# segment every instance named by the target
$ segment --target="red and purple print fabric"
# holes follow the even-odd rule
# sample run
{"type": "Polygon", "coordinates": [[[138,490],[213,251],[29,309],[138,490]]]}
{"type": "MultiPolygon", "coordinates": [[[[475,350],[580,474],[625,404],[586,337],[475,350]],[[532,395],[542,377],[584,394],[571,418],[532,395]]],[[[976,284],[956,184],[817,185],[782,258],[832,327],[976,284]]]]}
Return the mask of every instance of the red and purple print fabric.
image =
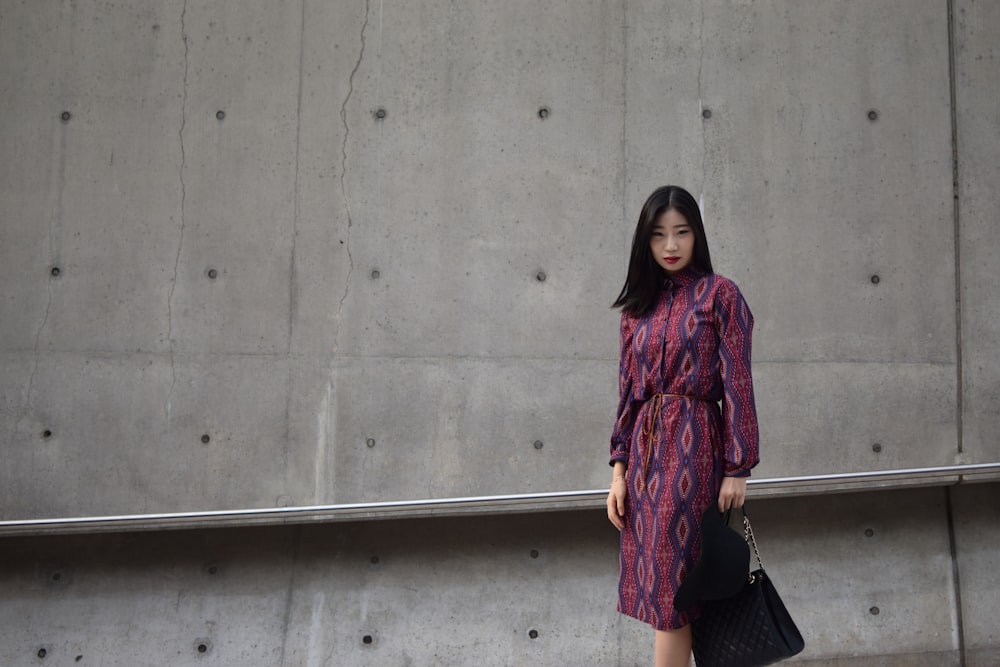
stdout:
{"type": "Polygon", "coordinates": [[[658,303],[650,313],[638,318],[623,312],[621,322],[620,402],[611,439],[610,460],[626,462],[626,513],[621,538],[618,611],[664,630],[681,628],[699,615],[700,605],[682,613],[673,610],[673,598],[687,571],[695,564],[700,552],[699,518],[706,507],[716,500],[723,476],[747,476],[758,461],[758,429],[751,374],[751,345],[752,315],[738,287],[728,278],[687,268],[666,279],[658,303]]]}

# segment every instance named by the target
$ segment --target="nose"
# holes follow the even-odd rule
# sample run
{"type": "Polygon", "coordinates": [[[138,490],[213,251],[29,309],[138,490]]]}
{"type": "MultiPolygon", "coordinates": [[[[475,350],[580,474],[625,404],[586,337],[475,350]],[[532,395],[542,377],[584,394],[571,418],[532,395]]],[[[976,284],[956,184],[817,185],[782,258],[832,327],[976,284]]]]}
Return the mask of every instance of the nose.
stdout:
{"type": "Polygon", "coordinates": [[[672,251],[676,250],[677,246],[676,244],[676,240],[673,235],[668,235],[665,240],[665,247],[667,251],[672,251]]]}

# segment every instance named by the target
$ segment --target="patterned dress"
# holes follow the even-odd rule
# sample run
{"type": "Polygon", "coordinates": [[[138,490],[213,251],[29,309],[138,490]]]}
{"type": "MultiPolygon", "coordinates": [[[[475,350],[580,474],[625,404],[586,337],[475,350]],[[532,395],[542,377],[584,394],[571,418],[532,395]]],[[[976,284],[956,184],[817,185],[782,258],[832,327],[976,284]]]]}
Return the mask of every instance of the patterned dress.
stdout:
{"type": "Polygon", "coordinates": [[[688,268],[666,279],[657,306],[648,314],[639,318],[623,313],[621,323],[620,401],[610,444],[611,462],[626,461],[626,512],[621,537],[618,611],[662,630],[681,628],[698,616],[700,605],[682,613],[673,610],[673,595],[700,554],[699,522],[702,511],[717,498],[723,476],[747,477],[758,461],[758,430],[750,366],[753,317],[738,287],[730,279],[688,268]]]}

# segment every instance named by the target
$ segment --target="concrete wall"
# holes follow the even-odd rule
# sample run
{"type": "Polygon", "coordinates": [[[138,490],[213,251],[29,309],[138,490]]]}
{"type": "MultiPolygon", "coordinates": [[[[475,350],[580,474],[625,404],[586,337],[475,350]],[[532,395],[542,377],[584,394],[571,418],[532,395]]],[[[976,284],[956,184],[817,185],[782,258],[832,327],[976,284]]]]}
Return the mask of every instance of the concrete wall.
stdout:
{"type": "MultiPolygon", "coordinates": [[[[763,440],[759,477],[1000,461],[997,179],[1000,160],[996,4],[970,0],[443,2],[0,0],[0,455],[0,520],[299,505],[596,488],[607,484],[607,437],[616,399],[617,315],[607,307],[618,292],[637,211],[651,188],[669,181],[685,185],[701,198],[717,270],[739,282],[757,318],[754,357],[763,440]]],[[[157,656],[190,654],[198,637],[214,637],[206,654],[220,664],[280,664],[273,637],[256,652],[212,627],[247,627],[243,637],[281,636],[288,664],[433,664],[430,646],[444,646],[442,662],[462,665],[479,645],[495,664],[560,664],[570,645],[620,665],[647,659],[649,636],[613,614],[613,536],[590,513],[486,519],[484,534],[473,519],[133,536],[7,539],[15,596],[0,598],[0,615],[14,629],[1,648],[15,665],[43,644],[60,657],[102,655],[103,664],[136,664],[127,636],[157,656]],[[346,563],[320,557],[327,540],[343,540],[349,558],[367,558],[356,539],[369,534],[408,555],[381,590],[346,563]],[[234,566],[258,577],[252,585],[226,584],[208,601],[190,597],[214,540],[228,547],[234,566]],[[41,560],[73,562],[76,567],[91,574],[67,587],[23,583],[41,560]],[[523,574],[523,547],[551,532],[549,546],[572,566],[523,574]],[[503,635],[452,610],[468,594],[497,600],[503,635]],[[453,538],[466,588],[450,586],[438,543],[453,538]],[[533,617],[525,595],[541,586],[552,609],[533,617]],[[140,630],[132,610],[176,621],[140,630]],[[430,598],[404,590],[415,575],[436,591],[430,598]],[[559,611],[581,607],[575,589],[589,601],[581,625],[559,611]],[[355,646],[358,632],[374,632],[371,646],[355,646]],[[523,640],[532,623],[544,624],[536,641],[523,640]],[[335,589],[344,621],[327,609],[335,589]],[[341,641],[359,654],[340,663],[341,641]],[[384,616],[367,617],[372,594],[384,616]],[[109,606],[100,590],[122,592],[109,606]]],[[[997,554],[984,540],[995,525],[995,486],[871,494],[762,501],[779,572],[810,639],[805,659],[896,655],[903,662],[996,664],[997,554]],[[857,571],[843,542],[878,516],[873,565],[853,586],[837,585],[857,571]],[[832,537],[812,534],[818,516],[828,517],[832,537]]]]}
{"type": "MultiPolygon", "coordinates": [[[[477,518],[447,518],[306,526],[0,539],[0,585],[3,589],[0,659],[4,665],[332,665],[381,667],[386,665],[591,666],[652,664],[652,636],[647,626],[615,613],[617,536],[599,510],[477,518]]],[[[802,663],[810,665],[994,666],[1000,657],[995,611],[999,581],[995,546],[1000,538],[1000,484],[754,501],[753,518],[762,559],[808,642],[802,663]]]]}

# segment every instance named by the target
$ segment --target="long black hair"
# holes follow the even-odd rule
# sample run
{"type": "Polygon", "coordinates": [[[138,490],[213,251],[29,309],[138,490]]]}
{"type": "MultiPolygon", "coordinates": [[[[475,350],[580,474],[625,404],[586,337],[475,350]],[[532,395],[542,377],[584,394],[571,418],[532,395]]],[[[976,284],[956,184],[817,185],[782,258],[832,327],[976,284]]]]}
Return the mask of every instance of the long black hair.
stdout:
{"type": "Polygon", "coordinates": [[[705,273],[713,273],[709,250],[699,207],[691,194],[679,186],[668,185],[657,188],[648,198],[642,208],[633,238],[631,254],[626,280],[618,297],[612,306],[636,316],[644,315],[654,307],[662,289],[665,272],[656,262],[650,249],[650,241],[657,221],[668,210],[673,209],[685,217],[695,236],[695,241],[691,266],[705,273]]]}

